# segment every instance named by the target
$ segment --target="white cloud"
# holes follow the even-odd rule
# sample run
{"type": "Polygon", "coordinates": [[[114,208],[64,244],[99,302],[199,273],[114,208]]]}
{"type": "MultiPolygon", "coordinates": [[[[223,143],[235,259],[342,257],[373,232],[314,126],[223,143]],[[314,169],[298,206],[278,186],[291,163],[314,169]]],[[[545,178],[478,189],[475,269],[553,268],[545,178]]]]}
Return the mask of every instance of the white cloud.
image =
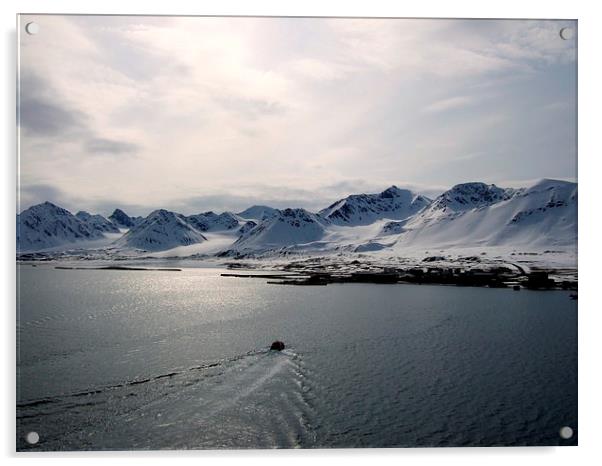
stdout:
{"type": "Polygon", "coordinates": [[[444,186],[463,181],[469,165],[471,179],[484,178],[494,172],[502,179],[518,178],[517,169],[530,170],[525,176],[572,176],[570,158],[563,150],[572,143],[552,128],[566,128],[567,120],[551,120],[549,109],[557,102],[568,102],[568,111],[553,114],[570,120],[575,51],[574,44],[557,38],[558,21],[385,20],[345,19],[40,16],[41,32],[36,36],[21,36],[21,78],[39,80],[35,86],[24,87],[25,98],[35,97],[38,111],[29,113],[30,128],[22,132],[21,174],[24,185],[54,187],[67,198],[100,205],[103,199],[121,199],[124,205],[168,206],[188,198],[209,199],[213,195],[232,195],[271,199],[270,189],[282,198],[312,203],[311,191],[320,199],[342,194],[323,188],[333,185],[379,189],[406,179],[410,184],[444,186]],[[56,117],[51,120],[37,118],[43,110],[56,117]],[[546,129],[534,109],[545,112],[546,129]],[[530,164],[522,162],[526,154],[534,161],[530,164]],[[473,159],[465,154],[484,154],[473,159]],[[506,160],[498,154],[507,149],[506,160]]]}
{"type": "Polygon", "coordinates": [[[443,112],[451,109],[455,109],[469,105],[474,102],[474,98],[467,96],[456,96],[434,102],[428,105],[424,109],[424,111],[434,113],[443,112]]]}

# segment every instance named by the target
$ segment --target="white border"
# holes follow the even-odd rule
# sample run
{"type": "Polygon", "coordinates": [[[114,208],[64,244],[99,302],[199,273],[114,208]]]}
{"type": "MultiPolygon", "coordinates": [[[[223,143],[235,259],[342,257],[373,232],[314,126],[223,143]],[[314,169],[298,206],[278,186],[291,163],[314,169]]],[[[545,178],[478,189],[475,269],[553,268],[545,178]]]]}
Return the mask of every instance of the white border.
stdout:
{"type": "Polygon", "coordinates": [[[595,1],[520,1],[510,0],[494,2],[463,0],[398,2],[355,0],[338,1],[314,0],[295,1],[259,0],[186,1],[182,0],[147,0],[140,2],[121,0],[90,0],[86,2],[71,0],[2,0],[1,4],[4,61],[1,74],[4,106],[1,127],[4,145],[2,177],[2,210],[3,226],[0,230],[2,250],[1,293],[5,298],[2,311],[4,328],[2,367],[4,376],[1,384],[3,409],[0,427],[1,451],[11,464],[18,456],[26,465],[40,458],[56,463],[70,462],[100,464],[108,460],[117,464],[161,464],[171,458],[190,463],[219,461],[229,463],[264,464],[268,461],[290,464],[323,463],[362,464],[371,460],[395,465],[401,462],[421,463],[472,464],[505,465],[509,463],[557,465],[580,464],[596,464],[601,456],[597,448],[601,431],[602,415],[600,400],[602,396],[601,359],[602,306],[596,299],[597,264],[602,262],[598,248],[601,229],[602,204],[600,172],[601,143],[600,118],[602,75],[600,61],[602,23],[595,1]],[[15,455],[15,404],[15,269],[14,262],[15,240],[15,74],[16,48],[15,15],[19,13],[166,14],[239,15],[457,17],[558,18],[579,20],[579,231],[580,302],[579,307],[579,447],[552,448],[434,449],[261,451],[48,454],[42,455],[15,455]]]}

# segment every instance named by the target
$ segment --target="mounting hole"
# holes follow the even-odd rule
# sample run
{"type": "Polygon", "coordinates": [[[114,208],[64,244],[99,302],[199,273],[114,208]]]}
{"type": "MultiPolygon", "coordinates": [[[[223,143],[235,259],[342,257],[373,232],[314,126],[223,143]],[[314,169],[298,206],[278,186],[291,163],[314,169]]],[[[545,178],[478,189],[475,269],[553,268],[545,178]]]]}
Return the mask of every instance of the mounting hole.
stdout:
{"type": "Polygon", "coordinates": [[[37,23],[33,22],[30,22],[26,24],[25,29],[28,34],[33,35],[37,34],[39,31],[39,26],[37,23]]]}
{"type": "Polygon", "coordinates": [[[565,28],[560,29],[559,34],[562,40],[569,40],[573,38],[574,34],[574,33],[573,29],[569,27],[565,27],[565,28]]]}
{"type": "Polygon", "coordinates": [[[38,443],[40,438],[38,433],[34,431],[27,433],[25,440],[26,438],[27,443],[33,445],[38,443]]]}
{"type": "Polygon", "coordinates": [[[568,426],[565,426],[560,429],[559,434],[561,438],[567,440],[573,437],[573,430],[572,428],[568,426]]]}

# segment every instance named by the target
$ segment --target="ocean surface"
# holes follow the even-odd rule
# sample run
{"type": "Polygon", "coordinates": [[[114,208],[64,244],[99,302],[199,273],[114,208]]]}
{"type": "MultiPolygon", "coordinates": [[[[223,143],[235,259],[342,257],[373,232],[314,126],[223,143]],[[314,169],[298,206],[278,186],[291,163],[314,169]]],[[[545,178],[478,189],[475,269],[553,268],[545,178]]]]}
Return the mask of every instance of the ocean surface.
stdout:
{"type": "Polygon", "coordinates": [[[220,268],[190,268],[180,271],[55,270],[51,265],[22,265],[18,266],[17,359],[17,449],[22,450],[102,450],[145,449],[493,446],[512,445],[576,445],[577,439],[577,302],[569,299],[569,292],[412,285],[332,284],[324,287],[268,285],[264,279],[220,277],[220,268]],[[559,428],[570,425],[576,434],[569,440],[560,439],[559,428]],[[282,353],[267,350],[276,338],[288,346],[282,353]],[[25,442],[26,433],[37,431],[41,440],[33,446],[25,442]]]}

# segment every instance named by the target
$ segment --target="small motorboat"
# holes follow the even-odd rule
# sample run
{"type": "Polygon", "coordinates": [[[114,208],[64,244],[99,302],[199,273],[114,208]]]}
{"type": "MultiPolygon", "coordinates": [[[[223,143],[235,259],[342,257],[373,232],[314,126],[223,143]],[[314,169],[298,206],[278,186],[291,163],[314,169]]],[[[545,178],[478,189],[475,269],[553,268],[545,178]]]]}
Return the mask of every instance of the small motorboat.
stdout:
{"type": "Polygon", "coordinates": [[[275,341],[271,344],[270,350],[281,351],[285,349],[285,344],[281,341],[277,341],[279,340],[275,341]]]}

